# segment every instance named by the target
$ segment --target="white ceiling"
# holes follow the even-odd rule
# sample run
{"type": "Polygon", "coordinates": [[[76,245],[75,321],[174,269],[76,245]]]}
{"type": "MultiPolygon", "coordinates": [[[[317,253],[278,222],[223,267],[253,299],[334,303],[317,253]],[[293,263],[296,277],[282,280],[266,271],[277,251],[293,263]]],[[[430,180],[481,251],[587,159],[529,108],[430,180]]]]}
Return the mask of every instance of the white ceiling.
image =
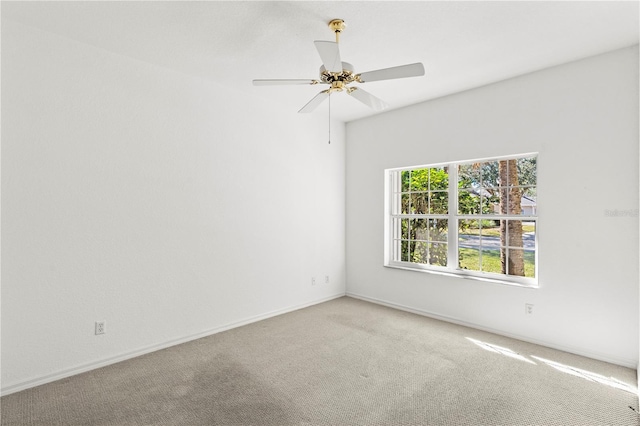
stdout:
{"type": "MultiPolygon", "coordinates": [[[[296,112],[324,86],[255,87],[250,82],[255,78],[317,78],[320,61],[312,41],[336,39],[326,24],[333,18],[343,18],[348,26],[340,38],[341,59],[354,64],[356,73],[416,62],[425,64],[426,76],[369,83],[361,86],[395,108],[443,96],[600,53],[637,44],[639,39],[639,10],[637,1],[576,2],[572,1],[492,2],[477,1],[349,2],[247,2],[189,1],[91,2],[10,2],[2,1],[2,19],[29,25],[124,55],[226,85],[250,94],[271,99],[275,106],[296,112]]],[[[348,121],[374,114],[366,107],[342,92],[331,97],[331,112],[334,117],[348,121]]],[[[314,113],[327,112],[326,103],[314,113]]]]}

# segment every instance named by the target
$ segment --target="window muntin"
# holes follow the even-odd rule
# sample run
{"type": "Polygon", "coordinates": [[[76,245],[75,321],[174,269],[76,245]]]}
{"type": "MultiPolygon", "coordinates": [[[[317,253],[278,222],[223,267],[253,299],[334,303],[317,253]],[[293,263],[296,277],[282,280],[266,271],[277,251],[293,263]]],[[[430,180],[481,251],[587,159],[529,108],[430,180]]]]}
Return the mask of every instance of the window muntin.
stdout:
{"type": "Polygon", "coordinates": [[[387,170],[390,184],[389,198],[387,243],[389,248],[385,265],[413,269],[430,270],[526,285],[537,285],[537,156],[532,153],[518,156],[387,170]]]}

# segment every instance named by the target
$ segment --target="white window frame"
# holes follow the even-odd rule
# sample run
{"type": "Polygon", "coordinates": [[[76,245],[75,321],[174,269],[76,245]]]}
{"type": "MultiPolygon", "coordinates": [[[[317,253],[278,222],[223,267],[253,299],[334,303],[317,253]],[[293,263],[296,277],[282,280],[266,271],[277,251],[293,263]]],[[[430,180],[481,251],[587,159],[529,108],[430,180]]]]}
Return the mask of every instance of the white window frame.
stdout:
{"type": "Polygon", "coordinates": [[[538,288],[538,242],[539,230],[538,207],[534,215],[512,215],[498,214],[494,215],[482,214],[458,214],[458,166],[467,164],[516,159],[530,157],[538,157],[538,152],[487,158],[395,168],[385,170],[385,193],[384,220],[385,228],[384,263],[385,267],[424,272],[525,287],[538,288]],[[525,277],[463,269],[459,267],[458,245],[459,241],[458,235],[459,221],[465,219],[514,220],[535,222],[534,277],[525,277]],[[394,219],[419,218],[448,219],[447,240],[447,267],[441,266],[394,260],[395,234],[399,231],[394,228],[394,219]],[[448,186],[448,214],[411,214],[405,215],[397,213],[399,200],[400,186],[399,172],[410,170],[447,167],[449,179],[448,186]]]}

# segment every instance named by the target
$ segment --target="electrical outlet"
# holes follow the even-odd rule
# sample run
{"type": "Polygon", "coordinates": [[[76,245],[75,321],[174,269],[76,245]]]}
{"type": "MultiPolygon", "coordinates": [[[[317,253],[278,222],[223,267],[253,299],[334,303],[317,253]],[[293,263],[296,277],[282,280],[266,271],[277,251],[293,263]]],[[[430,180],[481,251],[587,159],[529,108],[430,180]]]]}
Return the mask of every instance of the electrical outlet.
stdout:
{"type": "Polygon", "coordinates": [[[316,278],[314,277],[311,278],[311,283],[312,285],[316,285],[316,278]]]}
{"type": "Polygon", "coordinates": [[[328,284],[329,282],[329,277],[327,274],[325,277],[325,284],[328,284]]]}
{"type": "Polygon", "coordinates": [[[525,314],[530,315],[534,314],[533,313],[533,311],[534,305],[532,304],[526,303],[528,304],[525,304],[525,314]]]}
{"type": "Polygon", "coordinates": [[[96,321],[95,324],[95,335],[105,334],[106,332],[106,322],[104,321],[96,321]]]}

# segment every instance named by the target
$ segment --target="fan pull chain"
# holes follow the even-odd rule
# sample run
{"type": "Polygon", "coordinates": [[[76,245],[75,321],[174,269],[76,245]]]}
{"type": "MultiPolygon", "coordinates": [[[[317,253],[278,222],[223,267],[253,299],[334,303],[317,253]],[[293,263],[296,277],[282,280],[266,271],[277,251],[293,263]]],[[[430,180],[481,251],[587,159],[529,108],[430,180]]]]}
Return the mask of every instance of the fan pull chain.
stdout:
{"type": "Polygon", "coordinates": [[[331,142],[331,93],[329,93],[328,100],[329,104],[328,125],[328,144],[332,143],[331,142]]]}

